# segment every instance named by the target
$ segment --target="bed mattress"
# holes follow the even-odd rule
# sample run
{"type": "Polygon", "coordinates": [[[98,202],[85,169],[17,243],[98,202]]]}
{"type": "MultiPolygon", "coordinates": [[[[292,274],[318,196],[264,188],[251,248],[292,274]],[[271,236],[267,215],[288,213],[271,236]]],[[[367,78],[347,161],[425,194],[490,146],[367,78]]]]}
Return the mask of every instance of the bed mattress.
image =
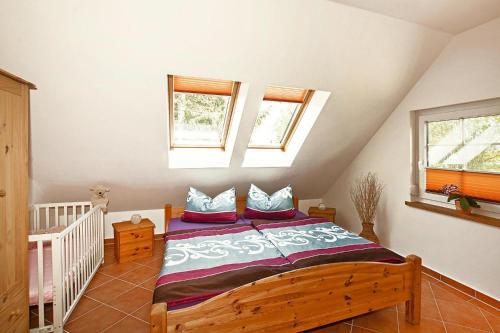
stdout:
{"type": "Polygon", "coordinates": [[[166,236],[166,241],[164,261],[156,286],[153,299],[154,303],[166,302],[170,311],[196,304],[227,291],[268,276],[301,268],[330,263],[362,261],[401,263],[405,260],[395,253],[376,244],[343,229],[337,225],[322,218],[305,218],[282,221],[254,220],[247,224],[220,226],[207,229],[170,231],[166,236]]]}

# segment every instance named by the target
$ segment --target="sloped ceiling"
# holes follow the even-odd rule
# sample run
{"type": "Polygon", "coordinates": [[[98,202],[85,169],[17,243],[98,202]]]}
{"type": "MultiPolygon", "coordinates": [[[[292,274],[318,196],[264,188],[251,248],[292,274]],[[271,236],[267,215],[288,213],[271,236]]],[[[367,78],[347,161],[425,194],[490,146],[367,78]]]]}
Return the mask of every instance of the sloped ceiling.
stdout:
{"type": "Polygon", "coordinates": [[[194,185],[212,195],[234,184],[243,195],[252,181],[270,192],[291,182],[300,198],[317,198],[324,194],[339,174],[350,162],[448,42],[451,35],[418,25],[324,0],[298,1],[233,1],[75,1],[47,0],[43,1],[4,1],[0,3],[0,67],[32,81],[38,86],[31,99],[31,140],[32,202],[49,202],[85,199],[89,197],[88,187],[99,182],[110,186],[111,211],[159,208],[166,202],[182,204],[188,185],[194,185]],[[166,79],[168,73],[239,80],[250,84],[249,91],[230,167],[225,169],[168,169],[166,79]],[[240,168],[264,88],[270,83],[331,91],[332,94],[291,168],[240,168]]]}
{"type": "Polygon", "coordinates": [[[453,34],[457,34],[489,21],[500,16],[500,1],[496,0],[367,0],[331,0],[336,2],[405,20],[426,26],[430,28],[453,34]]]}

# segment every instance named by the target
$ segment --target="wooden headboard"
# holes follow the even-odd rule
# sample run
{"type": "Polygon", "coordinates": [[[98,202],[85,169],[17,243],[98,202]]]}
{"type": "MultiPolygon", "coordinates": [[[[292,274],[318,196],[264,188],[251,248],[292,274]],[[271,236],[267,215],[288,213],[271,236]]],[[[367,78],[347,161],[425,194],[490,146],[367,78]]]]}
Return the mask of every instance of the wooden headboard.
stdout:
{"type": "MultiPolygon", "coordinates": [[[[177,218],[182,215],[184,211],[184,207],[174,207],[170,204],[165,204],[164,209],[164,224],[165,230],[168,230],[168,226],[172,218],[177,218]]],[[[246,196],[236,197],[236,208],[238,214],[243,214],[246,206],[246,196]]],[[[298,209],[299,198],[294,196],[293,199],[294,208],[298,209]]]]}

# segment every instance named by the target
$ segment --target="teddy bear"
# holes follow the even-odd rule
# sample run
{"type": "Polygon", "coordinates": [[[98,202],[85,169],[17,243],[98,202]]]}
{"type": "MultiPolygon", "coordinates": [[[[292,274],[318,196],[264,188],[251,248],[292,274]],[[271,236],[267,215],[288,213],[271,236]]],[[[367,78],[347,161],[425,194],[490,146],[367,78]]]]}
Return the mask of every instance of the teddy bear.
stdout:
{"type": "Polygon", "coordinates": [[[111,190],[102,185],[94,185],[96,186],[90,188],[90,191],[93,192],[91,199],[91,202],[94,207],[100,205],[102,208],[103,212],[107,213],[107,205],[109,201],[105,194],[111,190]]]}

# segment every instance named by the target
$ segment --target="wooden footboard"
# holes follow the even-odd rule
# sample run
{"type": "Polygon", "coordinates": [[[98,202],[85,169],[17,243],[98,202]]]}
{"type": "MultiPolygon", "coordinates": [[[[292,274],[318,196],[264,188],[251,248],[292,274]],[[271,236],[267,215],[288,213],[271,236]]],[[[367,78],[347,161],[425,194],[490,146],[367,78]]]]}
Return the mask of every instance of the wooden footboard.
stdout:
{"type": "Polygon", "coordinates": [[[421,258],[410,254],[404,264],[391,264],[366,262],[352,263],[338,263],[304,268],[265,278],[224,293],[194,306],[168,312],[166,304],[154,304],[151,313],[151,332],[159,333],[188,332],[212,332],[216,333],[231,332],[298,332],[349,318],[401,303],[406,302],[406,320],[412,324],[418,324],[420,319],[420,288],[421,258]]]}

